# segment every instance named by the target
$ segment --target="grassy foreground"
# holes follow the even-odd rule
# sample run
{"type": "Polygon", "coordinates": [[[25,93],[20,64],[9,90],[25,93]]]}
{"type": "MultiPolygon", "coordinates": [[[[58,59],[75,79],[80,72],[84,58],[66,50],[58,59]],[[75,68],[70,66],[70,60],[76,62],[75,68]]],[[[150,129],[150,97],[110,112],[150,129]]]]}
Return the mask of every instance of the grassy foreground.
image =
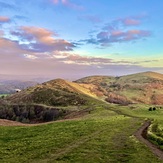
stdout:
{"type": "Polygon", "coordinates": [[[101,107],[98,107],[88,115],[80,119],[69,121],[56,122],[49,124],[27,127],[8,127],[0,126],[0,162],[4,163],[43,162],[75,162],[73,163],[82,162],[88,163],[111,162],[123,162],[140,163],[149,162],[153,163],[160,162],[151,152],[146,146],[138,141],[133,135],[133,134],[140,126],[143,122],[143,118],[137,118],[120,115],[112,111],[105,109],[101,107]]]}

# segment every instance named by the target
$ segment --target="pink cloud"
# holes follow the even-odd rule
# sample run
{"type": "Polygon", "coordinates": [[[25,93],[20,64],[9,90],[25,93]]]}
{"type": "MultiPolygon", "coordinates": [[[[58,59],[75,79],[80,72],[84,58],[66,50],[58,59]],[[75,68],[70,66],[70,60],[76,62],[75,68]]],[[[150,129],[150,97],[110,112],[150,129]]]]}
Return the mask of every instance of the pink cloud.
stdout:
{"type": "Polygon", "coordinates": [[[114,36],[121,36],[125,33],[124,32],[119,30],[115,30],[111,32],[111,35],[114,36]]]}
{"type": "Polygon", "coordinates": [[[0,37],[4,35],[4,31],[2,30],[0,30],[0,37]]]}
{"type": "Polygon", "coordinates": [[[4,50],[4,52],[6,48],[6,51],[9,51],[10,47],[12,49],[14,49],[18,47],[16,43],[15,42],[4,38],[0,38],[0,51],[4,50]]]}
{"type": "Polygon", "coordinates": [[[83,10],[84,9],[83,6],[77,4],[72,2],[69,0],[52,0],[52,2],[56,5],[60,3],[63,5],[73,9],[79,10],[83,10]]]}
{"type": "Polygon", "coordinates": [[[49,30],[42,28],[38,27],[34,27],[24,26],[20,28],[22,29],[20,30],[24,31],[24,34],[28,36],[30,35],[34,39],[37,41],[47,44],[55,43],[53,42],[55,41],[53,37],[53,36],[57,36],[58,35],[53,32],[49,30]]]}
{"type": "Polygon", "coordinates": [[[0,16],[0,23],[3,23],[10,22],[10,18],[5,16],[0,16]]]}
{"type": "Polygon", "coordinates": [[[53,0],[54,5],[55,4],[58,4],[59,2],[59,0],[53,0]]]}
{"type": "Polygon", "coordinates": [[[17,31],[11,31],[11,34],[18,37],[18,39],[22,41],[23,43],[24,41],[27,42],[28,40],[29,44],[21,44],[22,48],[27,50],[28,49],[34,51],[42,52],[61,51],[72,51],[75,46],[74,44],[67,41],[63,39],[60,39],[56,38],[58,35],[52,31],[49,30],[44,28],[36,27],[22,26],[24,27],[19,27],[21,28],[17,31]]]}
{"type": "Polygon", "coordinates": [[[141,23],[140,20],[134,19],[130,18],[132,19],[128,18],[125,18],[127,19],[123,19],[122,22],[124,25],[128,26],[135,25],[139,25],[141,23]]]}
{"type": "Polygon", "coordinates": [[[124,37],[123,40],[125,41],[129,41],[138,39],[148,37],[152,34],[148,31],[142,30],[130,30],[124,33],[124,37]]]}
{"type": "Polygon", "coordinates": [[[83,9],[83,6],[78,5],[69,1],[70,0],[61,0],[62,4],[69,7],[74,9],[81,10],[83,9]]]}

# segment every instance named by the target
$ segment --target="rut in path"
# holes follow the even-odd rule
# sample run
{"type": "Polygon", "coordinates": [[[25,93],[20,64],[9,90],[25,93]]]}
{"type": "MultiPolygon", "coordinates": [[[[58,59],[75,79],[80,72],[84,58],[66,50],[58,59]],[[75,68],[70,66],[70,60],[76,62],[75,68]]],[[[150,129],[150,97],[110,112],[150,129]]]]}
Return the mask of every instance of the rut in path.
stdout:
{"type": "Polygon", "coordinates": [[[148,146],[153,153],[161,160],[163,160],[163,151],[160,149],[155,145],[150,142],[146,139],[147,135],[147,130],[151,123],[150,121],[146,121],[138,130],[134,135],[135,135],[135,137],[148,146]]]}
{"type": "Polygon", "coordinates": [[[98,131],[92,133],[92,134],[84,136],[80,139],[79,139],[74,142],[71,143],[73,144],[70,144],[66,147],[60,149],[55,152],[55,154],[51,154],[49,158],[47,159],[41,160],[40,163],[45,163],[49,161],[56,160],[58,159],[67,153],[71,152],[72,150],[87,142],[93,138],[91,137],[93,137],[100,134],[102,131],[105,130],[105,129],[102,130],[98,130],[98,131]]]}

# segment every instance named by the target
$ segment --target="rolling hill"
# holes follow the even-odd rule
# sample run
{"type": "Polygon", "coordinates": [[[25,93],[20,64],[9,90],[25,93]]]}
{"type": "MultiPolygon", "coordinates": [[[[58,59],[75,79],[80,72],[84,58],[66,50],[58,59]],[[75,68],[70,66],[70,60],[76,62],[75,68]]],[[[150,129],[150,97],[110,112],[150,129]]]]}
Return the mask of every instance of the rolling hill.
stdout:
{"type": "Polygon", "coordinates": [[[62,79],[57,79],[46,82],[27,89],[15,94],[10,96],[7,100],[8,100],[12,103],[27,103],[44,104],[54,106],[82,105],[88,102],[92,98],[105,100],[110,103],[113,103],[125,105],[132,103],[156,104],[163,104],[163,75],[158,73],[150,72],[144,72],[146,73],[141,73],[123,76],[118,77],[104,76],[92,76],[83,78],[78,80],[74,82],[70,82],[62,79]]]}
{"type": "Polygon", "coordinates": [[[71,82],[61,79],[55,79],[26,89],[11,95],[4,97],[0,99],[0,118],[14,120],[27,123],[34,123],[50,121],[54,120],[81,116],[89,113],[92,109],[92,107],[88,107],[97,101],[97,97],[95,93],[91,92],[89,88],[97,87],[90,84],[79,84],[71,82]]]}
{"type": "Polygon", "coordinates": [[[97,76],[92,76],[80,79],[74,82],[88,84],[92,83],[98,87],[106,98],[106,101],[113,103],[123,104],[134,103],[157,104],[163,104],[163,75],[158,73],[152,72],[147,72],[143,73],[140,73],[129,75],[118,77],[97,76]]]}
{"type": "Polygon", "coordinates": [[[90,91],[89,87],[96,87],[96,86],[89,84],[79,84],[71,82],[61,79],[56,79],[43,83],[44,84],[40,84],[17,93],[9,96],[7,99],[8,100],[12,103],[26,103],[43,104],[53,106],[63,106],[76,105],[80,105],[85,104],[88,100],[86,99],[91,99],[91,97],[97,98],[95,97],[97,97],[95,93],[90,91]]]}

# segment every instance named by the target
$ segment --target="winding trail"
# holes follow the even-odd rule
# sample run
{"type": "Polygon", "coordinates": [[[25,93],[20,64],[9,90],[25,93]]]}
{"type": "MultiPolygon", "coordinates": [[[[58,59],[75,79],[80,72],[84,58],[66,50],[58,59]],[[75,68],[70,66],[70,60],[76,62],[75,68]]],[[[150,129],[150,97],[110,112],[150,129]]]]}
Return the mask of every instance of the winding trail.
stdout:
{"type": "Polygon", "coordinates": [[[136,138],[148,146],[153,153],[161,160],[163,160],[163,151],[146,139],[147,137],[147,132],[149,125],[150,127],[151,121],[146,121],[137,131],[134,135],[136,138]]]}

